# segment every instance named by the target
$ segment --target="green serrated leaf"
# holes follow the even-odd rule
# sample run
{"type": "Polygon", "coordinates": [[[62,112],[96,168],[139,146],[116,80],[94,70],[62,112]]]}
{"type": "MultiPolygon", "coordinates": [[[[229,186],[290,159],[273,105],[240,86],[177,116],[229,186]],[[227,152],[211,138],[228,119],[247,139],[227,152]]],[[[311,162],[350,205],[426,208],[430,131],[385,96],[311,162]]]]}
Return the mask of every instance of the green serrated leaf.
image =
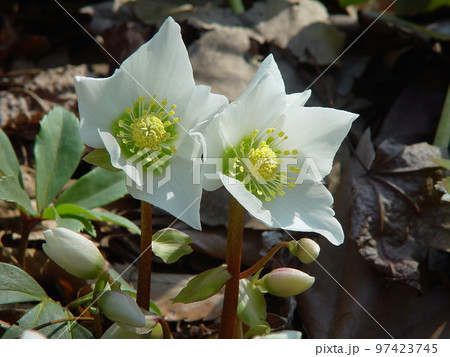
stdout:
{"type": "Polygon", "coordinates": [[[27,194],[21,186],[18,181],[16,177],[8,176],[3,176],[0,180],[0,199],[15,203],[26,212],[30,216],[38,217],[39,215],[37,211],[32,207],[30,199],[27,194]]]}
{"type": "Polygon", "coordinates": [[[251,327],[258,325],[264,324],[267,316],[266,309],[266,304],[265,299],[263,295],[259,289],[250,281],[246,279],[241,279],[239,283],[239,292],[237,313],[242,322],[251,327]]]}
{"type": "Polygon", "coordinates": [[[65,203],[71,203],[89,209],[103,206],[120,198],[128,193],[125,183],[125,174],[122,172],[109,172],[100,168],[96,168],[91,171],[80,178],[76,182],[60,195],[60,197],[56,200],[55,205],[59,205],[65,203]]]}
{"type": "Polygon", "coordinates": [[[109,222],[122,226],[139,234],[141,233],[140,228],[132,222],[126,218],[109,212],[97,211],[95,211],[91,210],[90,212],[92,212],[96,214],[100,219],[100,221],[107,222],[109,222]]]}
{"type": "Polygon", "coordinates": [[[74,114],[61,107],[58,107],[51,110],[41,121],[41,128],[39,133],[36,138],[35,148],[36,168],[36,199],[39,212],[50,204],[58,193],[70,178],[78,165],[80,160],[82,151],[84,147],[79,134],[79,123],[74,114]]]}
{"type": "Polygon", "coordinates": [[[5,304],[41,301],[48,299],[47,295],[38,283],[29,275],[24,271],[17,267],[6,263],[0,263],[0,305],[5,304]]]}
{"type": "Polygon", "coordinates": [[[215,295],[231,277],[225,264],[206,271],[198,275],[189,281],[187,286],[181,290],[177,296],[171,299],[174,302],[188,303],[198,301],[204,300],[211,296],[215,295]]]}
{"type": "MultiPolygon", "coordinates": [[[[22,334],[24,330],[33,328],[48,322],[73,316],[70,312],[62,308],[60,304],[51,300],[47,300],[40,303],[30,310],[18,320],[16,325],[11,326],[8,330],[7,329],[2,337],[4,339],[18,338],[22,334]]],[[[93,338],[92,334],[87,330],[75,322],[60,322],[62,323],[53,324],[38,331],[50,338],[57,339],[86,338],[93,338]]]]}
{"type": "Polygon", "coordinates": [[[80,232],[84,228],[87,232],[95,237],[96,236],[96,232],[92,224],[86,219],[82,216],[74,214],[75,215],[60,215],[56,207],[52,206],[48,206],[44,211],[42,215],[43,219],[55,220],[57,227],[63,227],[71,230],[76,232],[80,232]]]}
{"type": "Polygon", "coordinates": [[[75,232],[79,232],[85,227],[84,223],[77,219],[69,217],[63,217],[57,216],[56,221],[56,225],[59,227],[63,227],[71,230],[75,232]]]}
{"type": "Polygon", "coordinates": [[[67,228],[78,232],[84,229],[86,232],[96,238],[96,232],[95,228],[91,222],[82,215],[73,214],[73,215],[67,214],[69,215],[61,215],[59,219],[57,219],[57,226],[67,228]],[[80,227],[81,224],[81,229],[80,227]]]}
{"type": "Polygon", "coordinates": [[[153,253],[157,256],[161,258],[166,264],[170,264],[176,262],[181,256],[189,254],[193,251],[189,245],[193,240],[186,234],[178,230],[172,228],[168,228],[159,231],[154,234],[152,240],[153,253]]]}
{"type": "Polygon", "coordinates": [[[63,216],[64,215],[82,216],[85,219],[92,220],[96,220],[100,221],[101,217],[95,213],[97,213],[96,211],[92,211],[74,204],[67,203],[65,204],[60,204],[56,206],[56,209],[59,215],[63,216]]]}
{"type": "Polygon", "coordinates": [[[8,137],[1,128],[0,131],[0,174],[4,176],[12,176],[17,178],[22,188],[23,187],[22,176],[21,177],[20,165],[14,150],[8,137]]]}
{"type": "Polygon", "coordinates": [[[99,166],[101,168],[108,171],[113,172],[117,172],[122,170],[116,168],[111,165],[111,161],[110,156],[107,150],[105,149],[96,149],[94,150],[83,157],[83,160],[93,165],[99,166]]]}

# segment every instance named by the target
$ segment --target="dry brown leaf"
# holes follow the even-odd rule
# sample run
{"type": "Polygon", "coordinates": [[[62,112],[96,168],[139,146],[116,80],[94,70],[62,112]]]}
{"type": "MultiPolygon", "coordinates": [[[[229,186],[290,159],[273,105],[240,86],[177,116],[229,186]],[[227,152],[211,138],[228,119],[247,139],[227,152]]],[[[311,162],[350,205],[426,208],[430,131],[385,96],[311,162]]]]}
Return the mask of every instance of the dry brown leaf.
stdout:
{"type": "Polygon", "coordinates": [[[87,65],[74,66],[70,64],[66,66],[39,71],[30,71],[11,73],[8,77],[8,90],[4,90],[0,91],[0,127],[11,126],[16,128],[25,126],[31,122],[38,122],[42,116],[54,107],[60,105],[72,111],[77,112],[77,103],[74,88],[74,75],[88,75],[87,65]]]}
{"type": "Polygon", "coordinates": [[[429,246],[450,251],[450,225],[447,218],[450,213],[450,206],[440,203],[440,196],[433,188],[433,183],[443,176],[430,159],[442,156],[440,149],[423,143],[406,146],[388,140],[378,147],[375,157],[366,174],[354,180],[352,186],[354,190],[350,232],[350,237],[356,241],[363,257],[379,271],[386,279],[403,282],[420,289],[418,265],[429,246]]]}
{"type": "Polygon", "coordinates": [[[258,2],[243,16],[253,25],[254,29],[263,35],[267,42],[272,42],[281,48],[291,50],[298,58],[301,62],[305,62],[322,65],[329,64],[335,60],[342,51],[345,40],[345,35],[334,27],[329,24],[329,15],[324,5],[317,1],[307,0],[270,0],[265,2],[258,2]]]}

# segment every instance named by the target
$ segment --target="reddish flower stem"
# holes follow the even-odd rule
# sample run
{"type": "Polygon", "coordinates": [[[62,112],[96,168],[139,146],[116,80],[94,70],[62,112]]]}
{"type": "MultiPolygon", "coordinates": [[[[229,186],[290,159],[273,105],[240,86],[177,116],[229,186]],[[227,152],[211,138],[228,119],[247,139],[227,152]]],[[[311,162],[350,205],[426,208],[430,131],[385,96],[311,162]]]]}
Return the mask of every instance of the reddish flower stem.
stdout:
{"type": "Polygon", "coordinates": [[[230,198],[229,219],[227,241],[226,261],[229,273],[231,274],[231,278],[227,282],[225,286],[225,292],[221,320],[221,324],[219,330],[219,338],[224,339],[230,339],[234,337],[237,318],[237,311],[239,288],[239,277],[241,265],[241,260],[244,224],[245,210],[237,200],[233,196],[230,198]]]}
{"type": "Polygon", "coordinates": [[[138,305],[144,309],[149,311],[150,303],[151,275],[152,265],[152,209],[151,204],[141,200],[141,232],[140,255],[138,269],[137,294],[136,300],[138,305]]]}

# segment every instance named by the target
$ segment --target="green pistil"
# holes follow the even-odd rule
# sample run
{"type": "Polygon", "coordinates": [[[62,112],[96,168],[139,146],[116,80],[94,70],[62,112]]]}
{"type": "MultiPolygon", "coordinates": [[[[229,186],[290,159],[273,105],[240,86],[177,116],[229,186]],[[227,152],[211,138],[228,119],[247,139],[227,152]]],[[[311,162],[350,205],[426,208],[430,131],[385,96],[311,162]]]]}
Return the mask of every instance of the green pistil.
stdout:
{"type": "Polygon", "coordinates": [[[112,130],[120,145],[122,150],[127,157],[136,159],[135,162],[145,160],[143,167],[155,169],[161,171],[169,164],[171,156],[176,153],[176,149],[173,143],[177,139],[176,130],[176,125],[180,119],[175,117],[175,110],[176,106],[172,105],[170,109],[166,109],[167,103],[167,98],[158,103],[155,94],[149,101],[144,97],[139,97],[132,107],[126,108],[113,124],[112,130]]]}
{"type": "MultiPolygon", "coordinates": [[[[281,172],[280,168],[283,158],[295,157],[299,152],[296,150],[288,150],[282,151],[278,149],[278,144],[287,139],[284,132],[280,131],[276,135],[272,135],[277,131],[273,128],[269,128],[264,134],[258,136],[258,130],[255,130],[250,137],[244,138],[240,143],[238,147],[231,147],[226,150],[224,154],[224,172],[231,177],[233,177],[240,181],[249,192],[258,196],[266,201],[270,201],[279,195],[281,196],[285,194],[285,189],[291,189],[295,184],[293,177],[288,177],[287,172],[281,172]]],[[[300,169],[291,165],[288,170],[298,173],[300,169]]]]}

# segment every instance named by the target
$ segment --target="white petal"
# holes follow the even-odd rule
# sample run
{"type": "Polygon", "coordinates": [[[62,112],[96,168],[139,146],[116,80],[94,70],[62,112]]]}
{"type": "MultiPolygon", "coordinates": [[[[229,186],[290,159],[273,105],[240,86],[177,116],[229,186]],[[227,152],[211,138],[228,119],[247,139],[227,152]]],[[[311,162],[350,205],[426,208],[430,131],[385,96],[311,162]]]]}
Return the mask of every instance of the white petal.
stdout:
{"type": "Polygon", "coordinates": [[[255,74],[246,90],[244,92],[236,101],[244,100],[254,89],[258,85],[261,80],[266,74],[270,74],[273,76],[274,82],[282,91],[285,91],[285,86],[280,72],[278,66],[275,61],[272,54],[266,57],[264,61],[263,61],[255,74]]]}
{"type": "Polygon", "coordinates": [[[286,116],[282,125],[282,130],[287,133],[289,138],[280,145],[281,150],[290,150],[297,149],[299,152],[299,163],[300,167],[306,158],[312,158],[322,177],[326,176],[331,170],[334,157],[342,142],[349,131],[352,123],[359,116],[353,113],[329,108],[311,108],[307,107],[291,106],[285,113],[286,116]]]}
{"type": "Polygon", "coordinates": [[[272,225],[271,213],[263,207],[262,202],[247,190],[240,181],[220,173],[220,176],[223,184],[226,188],[234,197],[251,215],[260,220],[267,225],[270,226],[272,225]]]}
{"type": "Polygon", "coordinates": [[[287,190],[285,196],[278,196],[270,201],[263,203],[264,208],[271,212],[271,222],[270,226],[277,228],[283,228],[288,230],[319,233],[328,239],[333,244],[338,245],[342,243],[344,239],[344,234],[341,225],[334,216],[334,212],[330,207],[333,202],[333,198],[331,194],[324,185],[310,182],[296,185],[294,188],[287,190]]]}
{"type": "Polygon", "coordinates": [[[183,159],[174,155],[171,160],[171,164],[167,167],[163,176],[154,175],[153,177],[145,171],[144,178],[144,186],[139,187],[135,184],[131,185],[127,184],[128,191],[134,198],[148,202],[163,209],[175,217],[181,220],[196,229],[201,229],[199,212],[201,196],[201,184],[198,180],[194,182],[192,161],[183,159]],[[164,182],[167,178],[168,182],[164,182]]]}
{"type": "Polygon", "coordinates": [[[79,77],[75,77],[75,85],[78,98],[80,117],[82,121],[80,133],[86,145],[97,148],[102,148],[102,142],[97,130],[105,131],[111,131],[111,125],[126,108],[132,106],[139,97],[149,98],[153,95],[157,95],[156,100],[160,102],[167,97],[169,105],[174,104],[187,92],[193,89],[195,84],[193,78],[192,70],[186,49],[182,40],[179,26],[170,16],[151,40],[143,45],[127,59],[123,63],[114,73],[111,77],[102,79],[79,77]]]}
{"type": "Polygon", "coordinates": [[[81,77],[79,76],[75,77],[75,87],[78,100],[80,119],[81,117],[80,134],[86,145],[95,148],[104,148],[103,143],[98,133],[97,129],[104,131],[110,131],[112,124],[125,109],[133,104],[128,98],[130,91],[127,87],[127,82],[125,74],[117,71],[112,77],[100,79],[96,78],[81,77]]]}
{"type": "Polygon", "coordinates": [[[169,104],[176,104],[177,99],[187,91],[192,89],[195,85],[191,66],[186,48],[181,38],[180,27],[170,16],[150,41],[143,45],[131,56],[123,62],[120,70],[126,72],[133,77],[134,86],[138,87],[139,96],[144,96],[148,97],[154,94],[157,94],[156,100],[168,99],[169,104]]]}
{"type": "Polygon", "coordinates": [[[197,137],[199,141],[201,141],[203,149],[203,159],[201,167],[201,177],[203,189],[210,191],[214,191],[222,186],[222,182],[219,175],[217,173],[223,171],[223,154],[226,148],[225,145],[225,141],[221,134],[220,128],[221,124],[218,115],[211,120],[204,122],[197,126],[194,130],[198,135],[197,137]]]}
{"type": "Polygon", "coordinates": [[[304,106],[310,97],[312,93],[312,91],[310,90],[306,90],[306,91],[299,93],[289,94],[288,93],[286,102],[287,106],[295,105],[300,106],[304,106]]]}
{"type": "MultiPolygon", "coordinates": [[[[229,102],[224,96],[210,93],[210,87],[201,85],[193,87],[193,90],[186,93],[178,100],[175,116],[180,117],[181,121],[177,124],[178,128],[177,136],[179,136],[178,140],[174,143],[175,147],[178,149],[180,156],[190,159],[192,156],[189,157],[190,149],[185,146],[185,138],[188,142],[193,141],[188,134],[196,126],[200,123],[208,121],[217,113],[225,108],[229,102]]],[[[199,141],[195,138],[193,139],[199,143],[199,141]]]]}
{"type": "Polygon", "coordinates": [[[224,111],[220,117],[221,122],[221,126],[220,130],[226,142],[226,147],[231,147],[239,144],[245,138],[251,136],[253,131],[257,129],[262,132],[273,126],[277,121],[286,104],[286,96],[284,91],[276,83],[276,81],[270,73],[266,73],[261,79],[257,86],[242,100],[231,103],[224,111]]]}
{"type": "Polygon", "coordinates": [[[327,189],[322,184],[310,183],[304,183],[286,191],[286,196],[278,196],[269,202],[262,201],[249,192],[239,181],[222,174],[221,177],[223,184],[227,189],[251,215],[270,227],[279,228],[296,231],[309,232],[315,232],[320,234],[327,238],[333,244],[338,245],[342,243],[344,239],[344,235],[341,225],[334,217],[334,212],[330,207],[333,202],[333,198],[327,189]]]}

